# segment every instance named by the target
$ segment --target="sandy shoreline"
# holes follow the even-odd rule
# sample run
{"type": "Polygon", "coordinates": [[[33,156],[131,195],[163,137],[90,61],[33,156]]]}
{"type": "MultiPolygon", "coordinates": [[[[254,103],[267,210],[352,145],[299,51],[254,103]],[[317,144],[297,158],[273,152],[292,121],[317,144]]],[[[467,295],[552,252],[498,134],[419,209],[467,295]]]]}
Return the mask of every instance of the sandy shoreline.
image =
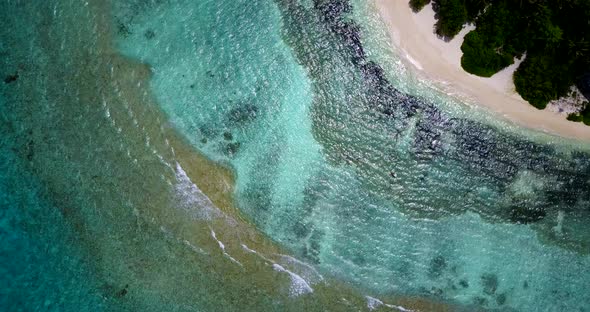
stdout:
{"type": "Polygon", "coordinates": [[[538,110],[524,100],[515,92],[512,80],[512,74],[517,67],[516,63],[489,78],[478,77],[467,73],[461,68],[460,63],[461,52],[460,48],[464,35],[472,28],[464,28],[459,35],[449,42],[442,41],[433,33],[434,15],[432,8],[428,6],[418,13],[413,13],[408,4],[408,0],[375,0],[375,4],[378,11],[387,27],[392,42],[400,51],[400,58],[416,69],[417,73],[433,81],[449,93],[456,94],[462,98],[466,98],[470,102],[479,104],[491,110],[520,125],[560,136],[586,140],[590,140],[590,127],[582,124],[567,121],[563,115],[546,110],[538,110]]]}

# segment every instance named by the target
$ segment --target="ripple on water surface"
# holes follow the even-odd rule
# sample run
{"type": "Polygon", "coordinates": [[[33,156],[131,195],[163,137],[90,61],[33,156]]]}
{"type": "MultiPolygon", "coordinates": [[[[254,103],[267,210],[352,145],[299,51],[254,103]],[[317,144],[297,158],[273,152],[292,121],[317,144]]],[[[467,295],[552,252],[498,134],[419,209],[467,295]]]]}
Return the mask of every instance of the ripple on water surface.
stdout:
{"type": "Polygon", "coordinates": [[[588,221],[588,154],[565,145],[524,138],[493,126],[440,110],[431,95],[415,97],[395,91],[378,65],[372,62],[360,43],[359,25],[344,17],[353,9],[344,1],[316,1],[312,4],[285,1],[244,3],[201,2],[199,5],[179,1],[176,6],[160,6],[128,22],[139,34],[160,24],[152,43],[137,35],[119,39],[122,50],[153,65],[156,73],[152,85],[163,107],[181,131],[212,158],[230,162],[237,174],[237,197],[241,208],[268,234],[323,270],[385,294],[392,291],[430,296],[490,307],[511,306],[522,310],[541,302],[549,309],[572,308],[589,303],[583,276],[588,276],[588,232],[582,225],[588,221]],[[201,32],[211,20],[216,15],[215,31],[201,32]],[[574,264],[566,267],[558,264],[566,262],[574,264]]]}
{"type": "MultiPolygon", "coordinates": [[[[66,224],[56,219],[55,228],[75,228],[80,250],[63,249],[82,274],[56,266],[54,273],[69,272],[74,285],[82,278],[94,281],[78,295],[90,305],[97,299],[107,306],[146,310],[172,306],[179,310],[215,310],[221,306],[247,309],[303,307],[320,310],[325,306],[406,309],[385,301],[390,294],[416,296],[489,308],[528,310],[574,310],[589,305],[588,211],[590,186],[589,155],[570,146],[525,137],[444,109],[433,94],[408,95],[397,90],[362,44],[361,26],[348,17],[352,9],[345,1],[113,1],[113,7],[97,2],[51,1],[44,4],[5,2],[2,12],[23,12],[2,21],[11,27],[26,19],[33,28],[10,34],[3,26],[2,37],[28,49],[0,50],[14,80],[2,85],[6,139],[13,140],[17,155],[43,184],[48,197],[60,209],[66,224]],[[190,150],[184,139],[212,159],[229,164],[237,177],[234,195],[240,208],[263,232],[304,261],[296,260],[253,230],[228,199],[233,191],[231,174],[190,150]],[[123,53],[150,65],[151,70],[112,53],[111,39],[123,53]],[[328,279],[333,277],[354,282],[368,297],[328,279]],[[104,38],[109,23],[112,16],[116,38],[104,38]],[[16,59],[39,60],[18,66],[16,59]],[[185,138],[177,137],[173,130],[178,129],[185,138]],[[151,98],[147,83],[160,107],[151,98]]],[[[18,283],[24,292],[37,288],[29,282],[18,283]]],[[[55,242],[71,235],[56,230],[55,242]]],[[[24,233],[36,224],[23,222],[24,233]]]]}

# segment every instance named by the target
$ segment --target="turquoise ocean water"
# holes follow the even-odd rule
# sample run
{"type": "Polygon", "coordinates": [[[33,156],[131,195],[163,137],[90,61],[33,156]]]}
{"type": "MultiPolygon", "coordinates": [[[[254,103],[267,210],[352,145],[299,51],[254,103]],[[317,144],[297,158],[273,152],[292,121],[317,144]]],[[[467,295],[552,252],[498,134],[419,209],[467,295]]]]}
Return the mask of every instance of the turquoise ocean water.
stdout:
{"type": "Polygon", "coordinates": [[[478,109],[469,108],[413,77],[383,40],[382,26],[368,2],[339,0],[242,0],[22,1],[4,0],[0,5],[0,68],[1,194],[0,236],[0,308],[7,311],[189,311],[412,310],[585,311],[590,305],[590,145],[519,128],[478,109]],[[218,193],[231,195],[239,212],[226,208],[218,193]],[[224,180],[221,168],[229,168],[236,184],[224,180]],[[217,192],[214,180],[224,181],[217,192]],[[196,161],[201,153],[210,160],[196,161]]]}

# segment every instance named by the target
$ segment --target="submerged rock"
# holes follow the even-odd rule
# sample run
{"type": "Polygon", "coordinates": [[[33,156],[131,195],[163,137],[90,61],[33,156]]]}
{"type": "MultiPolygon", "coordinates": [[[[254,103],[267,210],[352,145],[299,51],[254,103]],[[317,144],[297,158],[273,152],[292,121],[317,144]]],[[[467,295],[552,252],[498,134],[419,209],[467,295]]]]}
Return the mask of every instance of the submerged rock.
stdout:
{"type": "Polygon", "coordinates": [[[314,3],[315,8],[320,11],[325,20],[330,21],[334,21],[340,18],[344,14],[349,12],[353,9],[348,0],[315,0],[314,3]]]}
{"type": "Polygon", "coordinates": [[[481,276],[481,284],[483,288],[484,293],[488,295],[492,295],[495,294],[499,284],[497,275],[492,273],[486,273],[482,275],[481,276]]]}
{"type": "Polygon", "coordinates": [[[231,109],[228,115],[228,118],[231,123],[238,124],[242,124],[247,123],[253,121],[257,117],[258,113],[258,107],[254,105],[250,104],[247,104],[231,109]]]}
{"type": "Polygon", "coordinates": [[[496,303],[499,305],[503,305],[505,304],[507,299],[506,294],[502,293],[503,294],[498,294],[498,296],[496,298],[496,303]]]}
{"type": "Polygon", "coordinates": [[[487,304],[487,299],[482,297],[475,297],[473,300],[476,305],[483,306],[487,304]]]}
{"type": "Polygon", "coordinates": [[[127,37],[132,34],[132,33],[129,27],[125,23],[121,22],[120,21],[117,25],[117,34],[123,37],[127,37]]]}
{"type": "Polygon", "coordinates": [[[26,146],[26,159],[31,162],[34,156],[34,142],[33,140],[29,140],[26,146]]]}
{"type": "Polygon", "coordinates": [[[302,238],[306,237],[311,233],[311,229],[308,224],[300,221],[294,224],[292,228],[293,232],[296,236],[296,237],[301,239],[302,238]]]}
{"type": "Polygon", "coordinates": [[[438,256],[434,257],[430,262],[429,272],[428,273],[431,278],[437,278],[441,276],[446,268],[447,268],[447,264],[446,259],[442,256],[438,256]]]}
{"type": "Polygon", "coordinates": [[[145,38],[149,40],[153,39],[155,36],[155,32],[153,30],[149,29],[144,33],[145,38]]]}
{"type": "Polygon", "coordinates": [[[303,256],[314,264],[320,264],[321,241],[322,241],[324,234],[322,231],[314,230],[309,238],[305,248],[303,251],[303,256]]]}
{"type": "Polygon", "coordinates": [[[239,142],[233,142],[235,143],[230,143],[225,146],[225,151],[226,155],[231,156],[229,157],[234,156],[238,152],[241,145],[239,142]]]}
{"type": "Polygon", "coordinates": [[[360,66],[360,70],[362,74],[365,81],[372,85],[377,86],[383,86],[389,84],[384,71],[381,66],[371,61],[370,61],[360,66]]]}
{"type": "Polygon", "coordinates": [[[440,288],[435,287],[431,287],[430,294],[436,297],[442,297],[444,293],[444,291],[440,288]]]}
{"type": "Polygon", "coordinates": [[[5,84],[9,84],[16,81],[19,77],[19,75],[18,73],[14,73],[16,74],[9,75],[5,77],[4,82],[5,84]]]}
{"type": "Polygon", "coordinates": [[[510,221],[521,224],[526,224],[536,222],[542,220],[546,215],[545,209],[538,207],[529,208],[524,206],[512,206],[510,210],[510,221]]]}
{"type": "Polygon", "coordinates": [[[233,136],[231,132],[227,131],[223,133],[223,136],[224,140],[229,141],[233,140],[233,136]]]}
{"type": "Polygon", "coordinates": [[[127,295],[128,293],[128,289],[129,285],[125,285],[125,287],[117,292],[114,297],[121,298],[127,295]]]}
{"type": "Polygon", "coordinates": [[[352,22],[349,21],[345,22],[341,22],[333,24],[332,27],[335,33],[336,33],[342,37],[345,45],[352,51],[352,59],[354,64],[360,64],[365,58],[365,52],[362,45],[360,37],[360,27],[352,22]]]}

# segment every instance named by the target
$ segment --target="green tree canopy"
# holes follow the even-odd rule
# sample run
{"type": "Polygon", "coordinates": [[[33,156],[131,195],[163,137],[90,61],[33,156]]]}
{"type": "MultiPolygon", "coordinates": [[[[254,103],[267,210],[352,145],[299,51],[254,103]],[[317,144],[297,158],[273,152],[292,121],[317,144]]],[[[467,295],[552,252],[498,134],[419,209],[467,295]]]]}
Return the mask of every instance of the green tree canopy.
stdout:
{"type": "MultiPolygon", "coordinates": [[[[584,0],[411,0],[410,4],[415,11],[419,10],[431,2],[436,13],[435,32],[445,40],[454,37],[466,23],[474,23],[476,28],[467,34],[461,48],[463,53],[461,61],[462,66],[467,72],[480,76],[489,77],[513,63],[515,57],[527,56],[513,76],[517,92],[526,100],[539,109],[543,109],[549,101],[566,95],[570,86],[574,85],[583,75],[590,72],[590,1],[584,0]]],[[[579,118],[590,113],[590,107],[579,118]]]]}

